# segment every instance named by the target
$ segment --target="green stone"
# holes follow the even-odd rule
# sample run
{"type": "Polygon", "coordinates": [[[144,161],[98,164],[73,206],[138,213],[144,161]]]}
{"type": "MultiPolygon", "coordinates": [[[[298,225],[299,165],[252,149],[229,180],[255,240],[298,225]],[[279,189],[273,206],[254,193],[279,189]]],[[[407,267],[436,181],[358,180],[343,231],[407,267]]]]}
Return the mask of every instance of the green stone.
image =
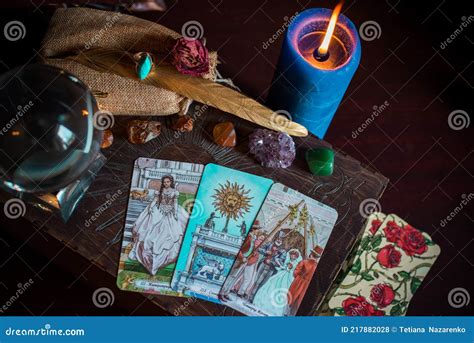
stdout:
{"type": "Polygon", "coordinates": [[[308,164],[310,170],[314,175],[323,176],[327,176],[332,175],[333,171],[334,163],[334,151],[328,148],[318,148],[314,149],[311,149],[306,152],[306,160],[308,164]]]}
{"type": "Polygon", "coordinates": [[[137,74],[140,80],[142,80],[146,78],[150,72],[152,68],[152,61],[151,57],[147,54],[143,54],[138,61],[137,70],[137,74]]]}

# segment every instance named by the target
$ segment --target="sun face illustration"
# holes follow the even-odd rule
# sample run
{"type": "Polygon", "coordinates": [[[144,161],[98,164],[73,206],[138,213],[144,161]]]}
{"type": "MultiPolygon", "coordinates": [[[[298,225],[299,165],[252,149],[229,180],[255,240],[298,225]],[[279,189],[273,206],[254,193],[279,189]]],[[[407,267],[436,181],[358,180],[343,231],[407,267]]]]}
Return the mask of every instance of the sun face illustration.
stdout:
{"type": "Polygon", "coordinates": [[[244,185],[240,185],[236,182],[231,184],[228,180],[224,185],[219,183],[219,188],[215,189],[215,193],[212,197],[215,199],[213,205],[218,212],[223,216],[227,217],[225,226],[223,231],[227,232],[228,223],[230,219],[236,220],[241,217],[251,209],[250,200],[254,198],[249,196],[250,190],[245,188],[244,185]]]}

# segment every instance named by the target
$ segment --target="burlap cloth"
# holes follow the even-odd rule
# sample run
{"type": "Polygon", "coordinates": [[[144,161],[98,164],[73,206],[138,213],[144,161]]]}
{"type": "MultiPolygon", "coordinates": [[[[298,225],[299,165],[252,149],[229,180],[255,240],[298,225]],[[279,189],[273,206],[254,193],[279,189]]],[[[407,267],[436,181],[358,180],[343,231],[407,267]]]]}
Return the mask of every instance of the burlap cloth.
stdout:
{"type": "MultiPolygon", "coordinates": [[[[111,72],[100,72],[73,61],[64,59],[64,57],[75,55],[92,48],[111,48],[135,53],[144,51],[163,55],[167,55],[175,39],[182,37],[178,33],[153,22],[120,13],[83,8],[57,9],[51,20],[48,30],[42,43],[40,54],[42,62],[64,69],[75,75],[85,83],[93,92],[97,99],[100,109],[109,111],[114,114],[159,115],[169,115],[179,112],[183,114],[189,105],[190,100],[170,91],[119,76],[111,72]]],[[[210,72],[205,78],[215,80],[216,76],[217,52],[210,52],[210,72]]]]}

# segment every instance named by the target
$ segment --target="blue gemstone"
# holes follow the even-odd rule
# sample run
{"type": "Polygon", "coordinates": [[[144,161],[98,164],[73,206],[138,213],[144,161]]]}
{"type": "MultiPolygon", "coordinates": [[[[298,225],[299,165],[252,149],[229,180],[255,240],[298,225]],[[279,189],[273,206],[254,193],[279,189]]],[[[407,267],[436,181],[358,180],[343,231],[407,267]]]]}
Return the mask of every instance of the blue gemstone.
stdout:
{"type": "Polygon", "coordinates": [[[150,72],[152,68],[152,61],[151,57],[147,54],[145,54],[139,59],[137,69],[137,74],[140,80],[142,80],[146,78],[150,72]]]}

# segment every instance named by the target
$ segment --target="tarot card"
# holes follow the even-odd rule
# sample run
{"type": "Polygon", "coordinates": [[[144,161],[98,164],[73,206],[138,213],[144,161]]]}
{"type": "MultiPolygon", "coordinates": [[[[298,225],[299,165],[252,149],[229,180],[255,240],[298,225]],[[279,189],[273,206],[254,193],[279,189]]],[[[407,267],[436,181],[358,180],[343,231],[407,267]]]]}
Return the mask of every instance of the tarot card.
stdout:
{"type": "Polygon", "coordinates": [[[138,158],[135,162],[132,177],[131,188],[127,212],[117,279],[117,284],[120,289],[145,293],[179,296],[183,294],[171,290],[171,281],[182,240],[190,215],[200,180],[204,169],[204,165],[174,161],[145,158],[138,158]]]}
{"type": "Polygon", "coordinates": [[[367,218],[361,238],[355,246],[354,249],[348,258],[346,264],[341,267],[341,275],[337,276],[336,281],[342,282],[346,275],[352,271],[350,270],[355,270],[359,269],[359,265],[360,261],[358,258],[367,247],[369,245],[372,243],[372,240],[378,240],[379,236],[376,235],[378,231],[382,225],[386,217],[386,215],[380,212],[373,213],[367,218]]]}
{"type": "Polygon", "coordinates": [[[408,224],[394,214],[389,214],[385,219],[377,233],[368,241],[362,241],[358,251],[358,255],[349,272],[329,301],[329,306],[333,311],[335,315],[360,316],[381,316],[385,315],[398,316],[405,315],[411,299],[440,253],[439,245],[434,244],[429,235],[418,230],[408,224]]]}
{"type": "Polygon", "coordinates": [[[286,316],[295,315],[302,301],[336,221],[338,215],[336,210],[279,183],[275,183],[272,187],[259,212],[256,219],[220,292],[220,298],[222,303],[247,315],[260,316],[286,316]]]}
{"type": "Polygon", "coordinates": [[[367,219],[364,226],[364,230],[362,231],[362,235],[355,244],[354,247],[346,260],[342,264],[341,268],[331,288],[328,292],[328,296],[324,301],[320,308],[320,315],[332,315],[328,302],[332,295],[337,291],[340,284],[351,271],[358,268],[358,264],[354,264],[354,263],[363,251],[365,246],[371,243],[386,217],[386,215],[380,212],[374,212],[367,219]]]}
{"type": "Polygon", "coordinates": [[[172,284],[174,290],[210,301],[219,302],[218,293],[253,222],[272,184],[272,180],[213,164],[208,164],[205,168],[189,223],[186,231],[174,274],[172,284]]]}

